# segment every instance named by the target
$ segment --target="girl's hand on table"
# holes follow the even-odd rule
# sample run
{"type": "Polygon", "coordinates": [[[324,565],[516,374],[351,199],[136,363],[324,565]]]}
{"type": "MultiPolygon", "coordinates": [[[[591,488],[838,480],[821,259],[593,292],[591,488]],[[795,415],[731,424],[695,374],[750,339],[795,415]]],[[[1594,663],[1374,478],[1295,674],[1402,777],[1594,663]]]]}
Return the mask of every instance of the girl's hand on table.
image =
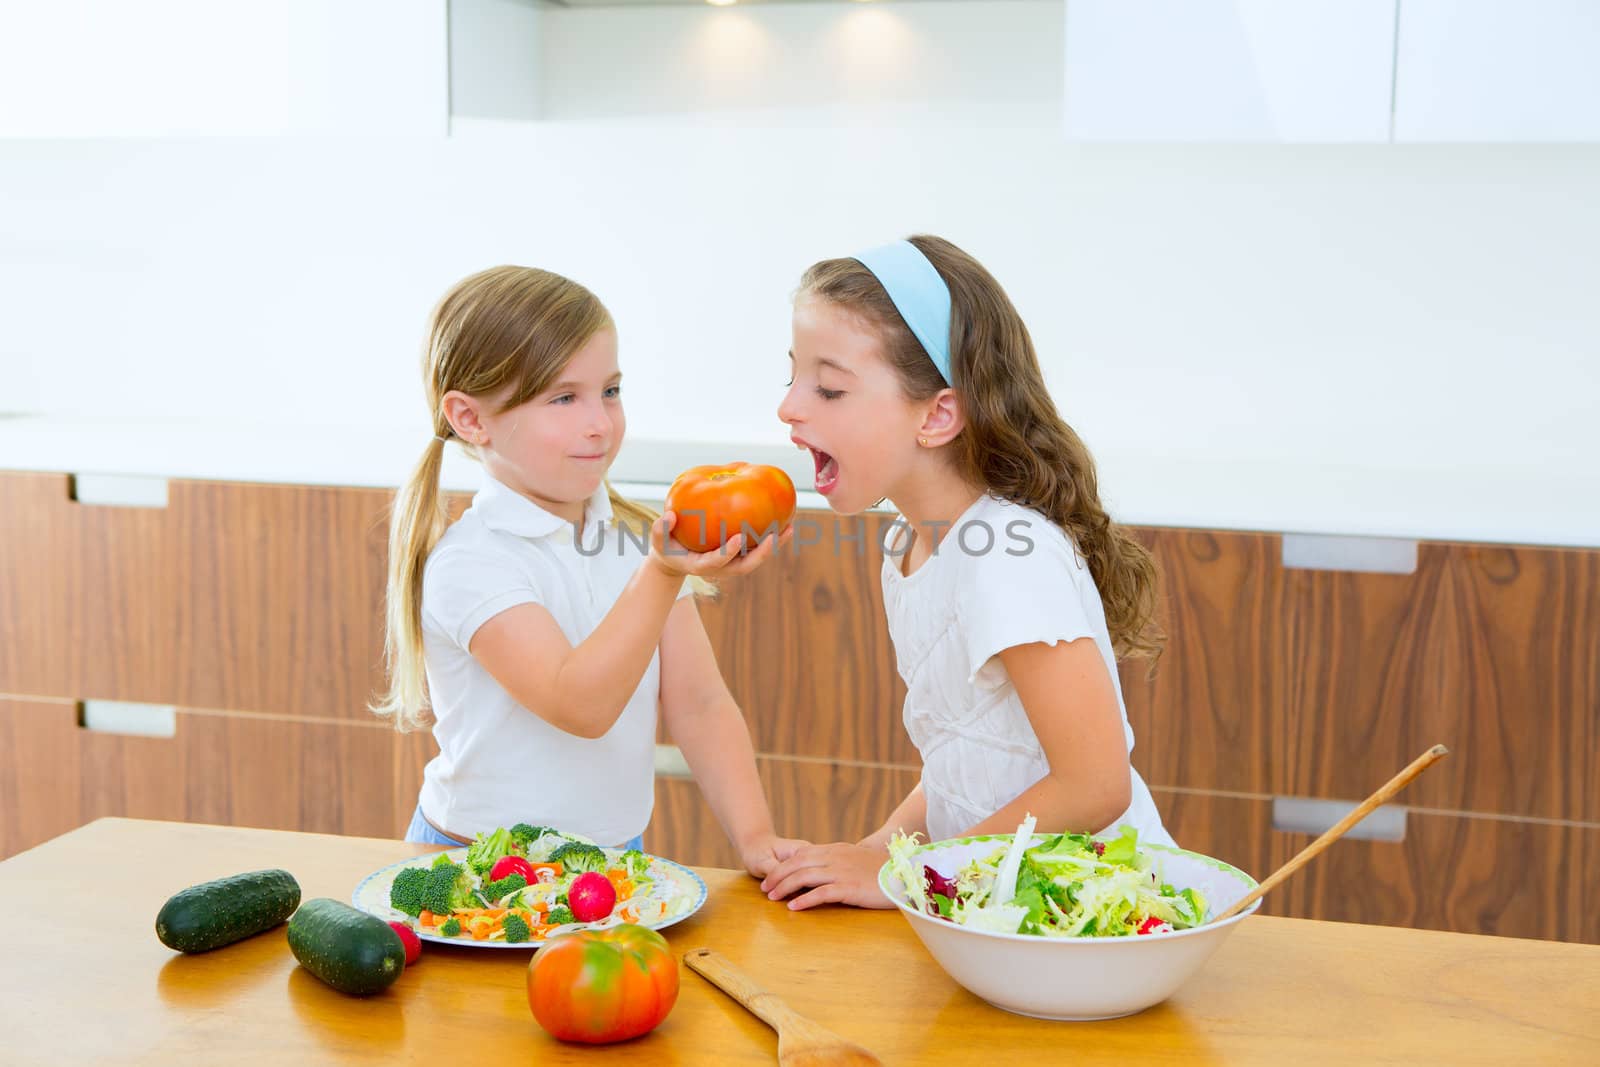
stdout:
{"type": "Polygon", "coordinates": [[[802,847],[809,847],[811,843],[803,840],[783,838],[771,835],[754,842],[742,849],[741,860],[748,873],[757,878],[764,878],[781,863],[802,847]]]}
{"type": "Polygon", "coordinates": [[[794,911],[826,903],[837,903],[870,908],[892,908],[892,904],[879,888],[877,882],[878,872],[887,860],[886,851],[840,842],[823,845],[808,845],[798,849],[769,873],[761,884],[770,899],[778,900],[800,892],[786,905],[794,911]]]}

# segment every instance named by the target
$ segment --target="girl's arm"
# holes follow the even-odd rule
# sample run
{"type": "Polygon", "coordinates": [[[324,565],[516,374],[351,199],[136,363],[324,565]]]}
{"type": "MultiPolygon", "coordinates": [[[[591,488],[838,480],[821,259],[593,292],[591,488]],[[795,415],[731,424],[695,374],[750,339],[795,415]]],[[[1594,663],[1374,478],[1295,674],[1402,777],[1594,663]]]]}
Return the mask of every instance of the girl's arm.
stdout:
{"type": "Polygon", "coordinates": [[[752,876],[762,877],[803,842],[779,838],[774,831],[769,808],[756,768],[748,727],[718,668],[711,644],[692,598],[674,606],[661,638],[662,716],[669,736],[680,748],[712,810],[752,876]]]}
{"type": "Polygon", "coordinates": [[[780,539],[768,537],[749,554],[738,555],[745,538],[736,534],[723,549],[700,554],[668,550],[664,540],[675,519],[669,514],[653,524],[651,552],[592,634],[576,646],[571,645],[551,614],[538,604],[524,604],[504,611],[483,624],[471,638],[469,651],[517,702],[556,727],[582,738],[601,738],[620,717],[654,655],[684,578],[689,575],[737,576],[751,572],[774,553],[780,539]]]}
{"type": "MultiPolygon", "coordinates": [[[[1029,811],[1049,830],[1100,830],[1125,811],[1131,801],[1131,784],[1125,738],[1113,684],[1093,640],[1085,638],[1066,643],[1035,643],[1008,648],[999,654],[1049,762],[1050,771],[1007,805],[960,836],[1013,832],[1029,811]]],[[[807,889],[787,905],[796,910],[831,902],[870,907],[892,907],[876,885],[877,872],[886,858],[876,840],[882,830],[858,845],[840,844],[802,847],[770,873],[761,885],[771,899],[781,899],[807,889]]],[[[898,808],[895,816],[909,815],[913,800],[924,801],[918,789],[898,808]]]]}
{"type": "Polygon", "coordinates": [[[926,800],[920,781],[877,831],[858,842],[858,846],[879,850],[886,850],[890,839],[897,832],[909,834],[919,833],[926,837],[928,832],[926,821],[926,800]]]}
{"type": "Polygon", "coordinates": [[[1018,693],[1050,767],[1046,775],[986,819],[963,832],[963,836],[1014,832],[1029,812],[1036,816],[1041,827],[1054,831],[1098,832],[1124,813],[1133,799],[1125,734],[1114,686],[1093,639],[1084,638],[1059,644],[1032,643],[1007,649],[998,654],[1018,693]]]}

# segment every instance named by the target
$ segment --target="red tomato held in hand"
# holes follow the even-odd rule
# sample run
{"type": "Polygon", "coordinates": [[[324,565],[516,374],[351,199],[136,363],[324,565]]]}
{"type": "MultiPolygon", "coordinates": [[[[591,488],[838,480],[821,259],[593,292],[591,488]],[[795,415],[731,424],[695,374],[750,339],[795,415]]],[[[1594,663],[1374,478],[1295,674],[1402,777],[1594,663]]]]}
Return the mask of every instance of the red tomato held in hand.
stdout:
{"type": "Polygon", "coordinates": [[[557,1039],[596,1045],[635,1038],[653,1029],[668,1015],[675,1003],[679,987],[678,965],[665,939],[656,932],[637,925],[625,924],[597,931],[580,931],[555,937],[540,950],[528,966],[527,986],[530,1009],[541,1026],[557,1039]]]}
{"type": "Polygon", "coordinates": [[[773,466],[735,463],[693,467],[679,475],[667,492],[664,509],[678,513],[671,537],[690,552],[704,553],[718,548],[748,527],[747,541],[770,532],[777,533],[788,525],[796,508],[796,492],[793,482],[783,470],[773,466]]]}
{"type": "Polygon", "coordinates": [[[508,855],[501,858],[495,862],[489,873],[488,881],[492,882],[501,880],[513,873],[521,873],[531,885],[536,880],[533,867],[527,860],[521,857],[508,855]]]}

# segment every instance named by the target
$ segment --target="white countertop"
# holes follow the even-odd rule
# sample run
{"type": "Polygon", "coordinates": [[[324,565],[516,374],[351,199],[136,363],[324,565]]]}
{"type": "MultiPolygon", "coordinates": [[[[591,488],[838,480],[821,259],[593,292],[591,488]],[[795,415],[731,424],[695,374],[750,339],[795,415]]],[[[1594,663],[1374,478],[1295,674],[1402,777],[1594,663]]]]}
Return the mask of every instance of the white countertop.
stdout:
{"type": "MultiPolygon", "coordinates": [[[[1397,467],[1378,471],[1275,456],[1230,457],[1193,453],[1170,456],[1097,452],[1103,498],[1116,521],[1135,525],[1464,541],[1600,547],[1600,470],[1577,481],[1539,471],[1397,467]]],[[[0,470],[131,475],[164,478],[388,488],[403,482],[426,445],[426,430],[411,426],[281,426],[224,421],[0,415],[0,470]]],[[[631,439],[612,470],[612,482],[627,494],[658,501],[676,472],[695,464],[741,460],[778,464],[791,472],[800,487],[811,485],[810,457],[783,445],[631,439]]],[[[478,468],[456,445],[448,445],[442,477],[444,489],[471,491],[478,485],[478,468]]],[[[801,507],[826,508],[826,502],[815,493],[801,492],[801,507]]]]}

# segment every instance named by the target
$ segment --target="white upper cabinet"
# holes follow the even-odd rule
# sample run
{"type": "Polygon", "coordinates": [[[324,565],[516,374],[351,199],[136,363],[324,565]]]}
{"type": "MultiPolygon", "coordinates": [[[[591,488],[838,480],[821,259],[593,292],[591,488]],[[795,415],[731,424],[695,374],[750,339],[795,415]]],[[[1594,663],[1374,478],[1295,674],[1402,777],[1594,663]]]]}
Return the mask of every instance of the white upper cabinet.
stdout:
{"type": "Polygon", "coordinates": [[[1600,141],[1600,3],[1595,0],[1403,0],[1400,7],[1394,140],[1409,142],[1533,142],[1600,141]]]}
{"type": "Polygon", "coordinates": [[[1066,13],[1065,130],[1072,141],[1383,142],[1389,140],[1394,69],[1395,0],[1068,0],[1066,13]]]}
{"type": "Polygon", "coordinates": [[[449,83],[446,0],[27,0],[0,6],[0,136],[35,137],[325,135],[445,135],[448,131],[449,83]]]}

